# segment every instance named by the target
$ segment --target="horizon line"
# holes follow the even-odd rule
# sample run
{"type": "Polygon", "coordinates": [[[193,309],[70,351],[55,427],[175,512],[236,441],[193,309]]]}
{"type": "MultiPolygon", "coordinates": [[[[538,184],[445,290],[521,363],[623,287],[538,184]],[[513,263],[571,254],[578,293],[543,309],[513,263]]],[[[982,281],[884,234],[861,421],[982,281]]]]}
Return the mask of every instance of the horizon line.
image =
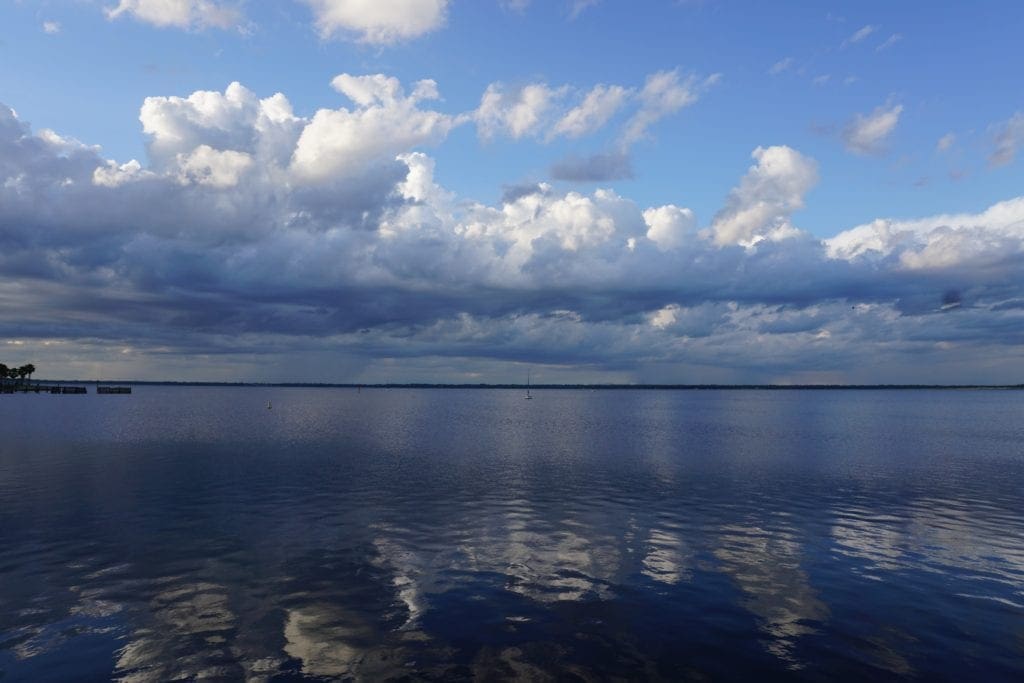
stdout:
{"type": "Polygon", "coordinates": [[[524,389],[528,386],[532,389],[675,390],[732,390],[869,389],[1024,389],[1024,383],[1012,384],[931,384],[901,383],[834,384],[722,383],[701,383],[697,384],[679,383],[556,383],[538,384],[504,383],[414,382],[380,382],[370,383],[348,382],[280,382],[180,380],[81,380],[62,379],[58,380],[40,379],[34,383],[57,384],[68,384],[178,386],[268,387],[289,388],[423,388],[446,389],[524,389]]]}

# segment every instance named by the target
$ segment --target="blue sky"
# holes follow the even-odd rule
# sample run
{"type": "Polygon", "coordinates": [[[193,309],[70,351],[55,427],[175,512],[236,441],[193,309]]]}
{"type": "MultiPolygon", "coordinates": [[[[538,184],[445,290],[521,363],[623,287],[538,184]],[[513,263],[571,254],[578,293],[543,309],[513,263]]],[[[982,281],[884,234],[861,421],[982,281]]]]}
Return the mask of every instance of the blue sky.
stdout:
{"type": "Polygon", "coordinates": [[[11,298],[31,283],[37,311],[30,322],[8,312],[0,329],[12,353],[43,359],[63,373],[104,371],[124,376],[351,381],[395,379],[508,381],[529,364],[554,381],[886,381],[1001,381],[1018,366],[1024,327],[1017,313],[1021,216],[1024,86],[1018,44],[1024,9],[1019,3],[745,3],[724,1],[320,0],[269,3],[222,0],[24,1],[0,3],[0,102],[11,108],[0,231],[10,252],[0,278],[11,298]],[[256,112],[277,92],[291,108],[270,139],[256,112]],[[175,231],[151,215],[157,197],[196,228],[175,231]],[[92,316],[69,315],[70,292],[94,295],[92,316]],[[136,159],[138,167],[114,176],[95,172],[136,159]],[[852,327],[845,310],[872,317],[852,327]],[[305,359],[283,369],[281,355],[305,359]],[[286,263],[307,268],[285,278],[286,263]],[[94,243],[83,249],[83,222],[94,243]],[[248,95],[227,95],[233,81],[248,95]]]}

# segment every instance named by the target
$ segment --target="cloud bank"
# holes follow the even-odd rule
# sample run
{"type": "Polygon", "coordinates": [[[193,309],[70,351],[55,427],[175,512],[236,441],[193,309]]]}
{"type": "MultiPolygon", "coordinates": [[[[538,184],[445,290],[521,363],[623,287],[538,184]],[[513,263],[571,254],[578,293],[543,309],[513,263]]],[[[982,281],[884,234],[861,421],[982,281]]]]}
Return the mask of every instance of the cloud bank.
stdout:
{"type": "MultiPolygon", "coordinates": [[[[427,80],[406,86],[387,75],[340,75],[331,84],[351,105],[297,116],[285,94],[258,95],[237,82],[222,90],[145,99],[139,116],[148,140],[147,160],[109,160],[100,149],[46,130],[33,131],[10,107],[0,107],[0,334],[12,356],[88,376],[98,363],[123,376],[344,381],[506,379],[518,362],[547,366],[560,379],[656,381],[1005,381],[1020,364],[1024,324],[1024,198],[1011,199],[974,214],[940,215],[911,221],[880,219],[819,240],[799,228],[799,212],[819,178],[814,159],[783,145],[759,147],[720,210],[705,223],[682,203],[646,207],[608,188],[562,192],[547,184],[515,188],[495,205],[456,196],[438,183],[429,150],[462,124],[505,134],[538,134],[526,113],[493,117],[440,110],[437,83],[427,80]]],[[[694,89],[685,79],[668,71],[648,79],[623,127],[627,138],[644,135],[652,120],[689,103],[694,89]]],[[[584,92],[566,112],[607,97],[612,85],[584,92]]],[[[502,113],[534,98],[498,89],[502,113]]],[[[598,117],[573,117],[586,130],[598,117]]]]}

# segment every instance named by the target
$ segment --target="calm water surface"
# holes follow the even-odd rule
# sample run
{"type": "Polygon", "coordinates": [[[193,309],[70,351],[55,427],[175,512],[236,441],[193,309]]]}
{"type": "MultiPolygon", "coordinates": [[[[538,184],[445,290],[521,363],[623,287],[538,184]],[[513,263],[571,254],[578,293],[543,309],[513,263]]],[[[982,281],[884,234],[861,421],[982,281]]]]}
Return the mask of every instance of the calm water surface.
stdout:
{"type": "Polygon", "coordinates": [[[1024,393],[1003,391],[536,391],[532,402],[517,391],[137,387],[133,396],[0,396],[0,680],[103,680],[503,679],[884,680],[1024,680],[1024,393]]]}

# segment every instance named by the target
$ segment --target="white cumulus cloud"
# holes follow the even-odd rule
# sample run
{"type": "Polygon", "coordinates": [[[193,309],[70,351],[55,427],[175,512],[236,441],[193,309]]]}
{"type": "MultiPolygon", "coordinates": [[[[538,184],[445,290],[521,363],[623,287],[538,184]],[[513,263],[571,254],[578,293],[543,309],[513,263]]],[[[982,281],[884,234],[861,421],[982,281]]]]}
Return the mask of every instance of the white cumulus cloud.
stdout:
{"type": "Polygon", "coordinates": [[[437,98],[436,84],[430,79],[417,83],[412,94],[407,97],[397,79],[381,75],[357,76],[341,74],[332,81],[333,86],[348,97],[358,106],[354,109],[319,110],[302,132],[295,149],[291,169],[301,177],[310,180],[324,180],[333,175],[347,175],[360,171],[368,164],[390,160],[400,153],[421,145],[440,142],[459,121],[454,117],[418,106],[421,100],[437,98]]]}
{"type": "Polygon", "coordinates": [[[945,214],[914,220],[879,219],[844,231],[825,241],[830,257],[850,259],[864,257],[893,260],[901,266],[910,269],[939,269],[969,265],[975,268],[1000,268],[1011,270],[1019,267],[1019,258],[1024,256],[1024,197],[998,203],[977,214],[945,214]]]}
{"type": "Polygon", "coordinates": [[[213,27],[220,28],[227,28],[238,25],[242,18],[240,10],[232,4],[210,0],[120,0],[118,5],[107,10],[108,18],[115,19],[128,14],[137,20],[160,27],[195,28],[213,27]]]}
{"type": "Polygon", "coordinates": [[[666,205],[660,207],[647,209],[643,213],[644,220],[648,228],[645,236],[657,245],[659,249],[665,250],[675,249],[683,245],[692,234],[697,222],[694,212],[688,208],[683,208],[673,205],[666,205]]]}
{"type": "Polygon", "coordinates": [[[565,94],[566,88],[553,88],[541,83],[530,84],[519,87],[507,87],[499,83],[494,83],[488,86],[474,115],[480,135],[485,139],[491,139],[500,134],[507,135],[515,140],[538,132],[546,120],[546,116],[553,107],[556,100],[565,94]]]}
{"type": "Polygon", "coordinates": [[[218,151],[206,145],[201,145],[188,154],[179,154],[177,158],[179,169],[179,181],[184,184],[191,183],[219,188],[228,188],[237,185],[242,174],[253,165],[253,158],[248,153],[231,150],[218,151]]]}
{"type": "Polygon", "coordinates": [[[294,116],[290,103],[281,92],[263,100],[238,82],[230,83],[223,93],[214,91],[197,91],[184,98],[175,96],[145,98],[139,117],[145,132],[150,136],[149,151],[152,163],[159,169],[174,165],[181,154],[189,154],[202,144],[218,150],[232,150],[268,156],[278,163],[289,160],[304,122],[294,116]]]}
{"type": "Polygon", "coordinates": [[[515,139],[531,137],[550,142],[558,137],[579,138],[602,129],[616,114],[625,109],[633,109],[622,128],[616,150],[591,157],[609,160],[615,157],[625,161],[630,147],[647,136],[648,129],[662,119],[697,101],[702,93],[720,79],[718,73],[701,80],[694,75],[682,77],[677,69],[648,74],[641,89],[614,84],[599,84],[586,91],[567,85],[555,87],[542,83],[511,86],[498,82],[489,85],[473,115],[480,137],[486,140],[502,135],[515,139]]]}
{"type": "Polygon", "coordinates": [[[128,183],[137,181],[144,178],[157,178],[156,174],[151,171],[145,170],[137,160],[133,159],[120,165],[113,161],[108,161],[103,165],[96,167],[92,176],[92,183],[98,186],[112,188],[128,183]]]}
{"type": "Polygon", "coordinates": [[[751,155],[757,163],[750,167],[738,186],[731,191],[725,206],[714,219],[710,229],[715,243],[720,245],[752,243],[764,238],[788,236],[796,232],[789,220],[790,214],[804,206],[804,195],[818,182],[817,165],[813,160],[786,146],[757,147],[751,155]]]}
{"type": "Polygon", "coordinates": [[[360,42],[382,45],[390,44],[418,37],[438,29],[445,23],[449,0],[303,0],[313,12],[321,36],[328,38],[339,34],[355,36],[360,42]]]}

